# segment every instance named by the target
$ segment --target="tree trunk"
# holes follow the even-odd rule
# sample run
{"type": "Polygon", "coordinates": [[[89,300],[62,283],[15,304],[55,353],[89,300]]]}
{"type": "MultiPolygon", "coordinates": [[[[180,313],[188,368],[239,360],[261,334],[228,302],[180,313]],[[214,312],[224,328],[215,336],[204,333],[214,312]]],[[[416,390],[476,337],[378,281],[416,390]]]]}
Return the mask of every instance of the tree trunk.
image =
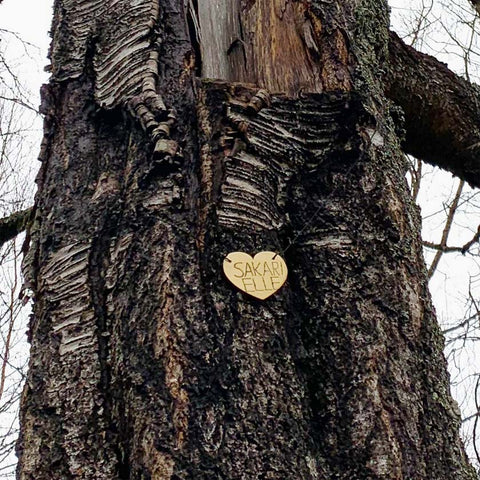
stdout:
{"type": "Polygon", "coordinates": [[[278,0],[179,1],[175,0],[57,0],[52,32],[52,80],[43,90],[45,129],[31,244],[25,263],[27,279],[36,301],[30,331],[32,348],[29,374],[22,401],[19,480],[340,479],[475,479],[458,437],[459,415],[449,393],[442,339],[429,297],[419,235],[419,216],[404,181],[405,166],[380,70],[388,63],[388,7],[380,0],[334,2],[278,0]],[[256,252],[270,250],[282,254],[289,268],[288,283],[275,295],[262,302],[236,290],[220,272],[224,256],[233,251],[256,252]]]}

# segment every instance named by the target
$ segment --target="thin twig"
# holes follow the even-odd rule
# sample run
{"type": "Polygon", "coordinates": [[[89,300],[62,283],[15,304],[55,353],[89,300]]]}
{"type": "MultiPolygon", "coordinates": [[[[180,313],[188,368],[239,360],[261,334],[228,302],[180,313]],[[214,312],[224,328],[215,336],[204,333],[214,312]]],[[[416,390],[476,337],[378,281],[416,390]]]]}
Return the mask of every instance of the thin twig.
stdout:
{"type": "Polygon", "coordinates": [[[428,271],[428,278],[431,279],[442,257],[443,253],[442,249],[447,247],[447,242],[449,234],[450,233],[454,218],[465,182],[464,180],[460,180],[455,196],[450,206],[440,242],[441,249],[438,249],[436,254],[428,271]]]}
{"type": "Polygon", "coordinates": [[[443,253],[447,253],[458,252],[464,254],[469,251],[472,246],[480,241],[480,224],[477,228],[477,231],[471,240],[466,243],[462,246],[445,246],[431,242],[427,241],[422,242],[423,246],[435,250],[440,251],[443,253]]]}
{"type": "MultiPolygon", "coordinates": [[[[478,462],[480,463],[480,456],[477,447],[477,431],[478,419],[479,417],[477,416],[474,421],[473,432],[473,445],[476,457],[478,462]]],[[[477,413],[480,411],[479,401],[478,396],[478,392],[480,384],[480,375],[479,375],[476,382],[475,389],[475,405],[477,413]]]]}
{"type": "Polygon", "coordinates": [[[10,352],[11,342],[16,316],[14,313],[15,308],[16,292],[18,285],[18,269],[15,265],[14,272],[14,282],[10,290],[9,320],[7,335],[5,341],[3,358],[1,370],[0,375],[0,399],[2,398],[4,391],[6,375],[6,368],[8,363],[8,359],[10,352]]]}

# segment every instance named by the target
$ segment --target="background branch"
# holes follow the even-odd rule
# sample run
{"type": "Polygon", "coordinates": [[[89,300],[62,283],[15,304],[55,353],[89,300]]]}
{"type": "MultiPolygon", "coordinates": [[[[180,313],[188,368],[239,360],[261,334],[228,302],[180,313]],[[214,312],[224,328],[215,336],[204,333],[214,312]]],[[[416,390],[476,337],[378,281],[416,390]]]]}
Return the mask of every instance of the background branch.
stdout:
{"type": "Polygon", "coordinates": [[[0,246],[6,242],[12,239],[24,230],[31,216],[32,208],[31,206],[30,208],[14,213],[0,220],[0,246]]]}
{"type": "Polygon", "coordinates": [[[446,248],[449,234],[452,226],[454,217],[458,206],[463,188],[465,184],[464,179],[459,182],[455,196],[449,208],[446,222],[443,230],[441,239],[440,243],[440,247],[437,251],[428,271],[428,278],[430,279],[433,275],[444,252],[443,248],[446,248]]]}

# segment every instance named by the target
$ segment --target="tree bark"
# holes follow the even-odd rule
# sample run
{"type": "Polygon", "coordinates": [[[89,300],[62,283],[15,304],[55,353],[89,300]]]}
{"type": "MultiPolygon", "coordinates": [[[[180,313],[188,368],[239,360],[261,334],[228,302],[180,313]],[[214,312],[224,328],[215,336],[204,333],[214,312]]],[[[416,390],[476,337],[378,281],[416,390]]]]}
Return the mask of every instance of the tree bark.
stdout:
{"type": "Polygon", "coordinates": [[[470,0],[470,1],[472,5],[476,10],[476,11],[480,13],[480,2],[477,0],[470,0]]]}
{"type": "Polygon", "coordinates": [[[386,71],[385,79],[387,86],[386,95],[404,110],[404,127],[406,131],[403,147],[405,151],[421,159],[450,171],[476,187],[480,187],[480,109],[479,105],[480,89],[477,85],[469,83],[448,70],[447,66],[429,55],[423,54],[404,44],[395,33],[391,33],[389,45],[390,57],[389,67],[386,71]]]}
{"type": "Polygon", "coordinates": [[[22,402],[19,480],[92,479],[146,480],[181,479],[474,479],[458,436],[459,415],[449,393],[442,339],[429,297],[419,235],[419,217],[404,179],[405,167],[378,69],[388,59],[388,8],[380,1],[299,4],[291,1],[194,2],[116,1],[57,1],[53,26],[52,80],[42,93],[46,130],[30,250],[25,261],[27,280],[35,295],[35,313],[29,329],[33,352],[22,402]],[[284,255],[290,272],[287,286],[263,303],[235,290],[220,273],[224,256],[232,251],[256,252],[273,250],[284,255]],[[210,28],[214,12],[217,30],[210,28]]]}
{"type": "Polygon", "coordinates": [[[0,246],[1,246],[8,241],[16,237],[20,233],[24,231],[32,215],[32,207],[24,210],[13,213],[7,217],[0,219],[0,246]]]}

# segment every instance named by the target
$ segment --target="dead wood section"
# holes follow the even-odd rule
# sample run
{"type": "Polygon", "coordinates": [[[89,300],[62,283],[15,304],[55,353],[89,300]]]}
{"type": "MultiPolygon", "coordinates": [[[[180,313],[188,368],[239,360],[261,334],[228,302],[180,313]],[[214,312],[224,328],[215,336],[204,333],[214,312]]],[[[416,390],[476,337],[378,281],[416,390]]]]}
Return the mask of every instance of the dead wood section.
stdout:
{"type": "Polygon", "coordinates": [[[198,16],[198,22],[194,22],[198,31],[202,67],[201,76],[238,82],[254,84],[271,92],[282,92],[294,98],[302,92],[317,93],[329,90],[350,91],[352,87],[351,70],[353,59],[349,53],[344,14],[340,15],[332,6],[319,8],[315,2],[296,2],[281,0],[263,0],[244,2],[233,0],[214,0],[207,2],[196,2],[192,17],[198,16]]]}
{"type": "MultiPolygon", "coordinates": [[[[200,42],[199,52],[202,76],[254,84],[273,92],[284,92],[293,98],[304,92],[348,91],[352,89],[352,67],[363,53],[348,51],[348,46],[353,40],[345,34],[348,17],[332,19],[325,8],[320,16],[314,3],[274,1],[262,1],[241,3],[230,0],[228,8],[221,2],[215,1],[195,3],[195,11],[191,16],[199,18],[195,23],[200,42]]],[[[445,64],[404,44],[396,34],[391,31],[388,45],[389,57],[384,73],[386,96],[404,110],[406,135],[402,145],[405,152],[448,170],[475,186],[480,186],[480,125],[479,88],[451,72],[445,64]]],[[[476,9],[479,2],[472,0],[476,9]]]]}
{"type": "Polygon", "coordinates": [[[405,152],[445,169],[464,179],[473,186],[480,187],[480,88],[456,75],[445,65],[433,57],[419,52],[404,43],[395,33],[391,33],[389,45],[390,60],[388,69],[385,71],[386,95],[404,110],[406,135],[403,145],[405,152]]]}

